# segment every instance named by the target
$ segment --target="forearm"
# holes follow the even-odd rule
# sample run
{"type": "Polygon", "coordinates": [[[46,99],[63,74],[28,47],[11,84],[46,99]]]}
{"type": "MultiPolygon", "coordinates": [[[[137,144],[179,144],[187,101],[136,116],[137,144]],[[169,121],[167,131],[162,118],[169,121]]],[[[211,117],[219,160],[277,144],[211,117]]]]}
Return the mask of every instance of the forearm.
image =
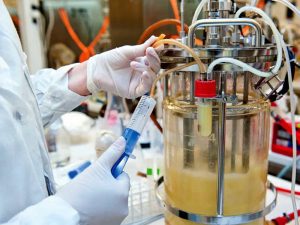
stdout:
{"type": "Polygon", "coordinates": [[[37,225],[47,224],[60,225],[62,224],[67,225],[78,225],[80,219],[79,215],[76,210],[71,207],[71,205],[60,198],[55,196],[53,196],[45,199],[39,203],[35,205],[29,207],[23,211],[18,214],[13,218],[7,222],[0,225],[20,225],[24,224],[37,225]]]}
{"type": "Polygon", "coordinates": [[[68,89],[82,96],[86,96],[90,95],[90,93],[87,88],[87,62],[85,62],[77,65],[69,71],[68,76],[68,89]]]}
{"type": "MultiPolygon", "coordinates": [[[[45,69],[37,72],[35,75],[31,76],[33,85],[33,89],[36,96],[37,100],[44,126],[51,124],[53,122],[59,117],[65,113],[70,111],[77,107],[80,103],[86,99],[84,93],[80,94],[71,90],[69,86],[69,72],[81,64],[74,64],[68,66],[62,67],[58,70],[50,69],[45,69]]],[[[70,78],[72,75],[72,85],[75,79],[83,79],[76,76],[82,75],[80,73],[76,73],[74,77],[71,73],[70,78]]],[[[85,84],[82,80],[80,84],[85,84]]]]}

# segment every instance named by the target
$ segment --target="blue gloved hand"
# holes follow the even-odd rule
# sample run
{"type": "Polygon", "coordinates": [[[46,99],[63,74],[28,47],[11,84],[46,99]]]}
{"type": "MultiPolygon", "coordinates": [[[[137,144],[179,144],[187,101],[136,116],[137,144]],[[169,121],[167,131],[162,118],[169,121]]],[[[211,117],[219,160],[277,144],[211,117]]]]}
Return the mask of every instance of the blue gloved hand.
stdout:
{"type": "Polygon", "coordinates": [[[103,155],[81,174],[57,192],[56,196],[57,196],[69,203],[75,210],[77,210],[80,216],[80,224],[89,225],[119,225],[125,218],[128,214],[128,198],[130,186],[129,176],[123,172],[116,180],[111,173],[111,168],[121,155],[123,153],[125,146],[125,141],[123,137],[120,137],[116,142],[109,147],[107,151],[103,153],[103,155]]]}

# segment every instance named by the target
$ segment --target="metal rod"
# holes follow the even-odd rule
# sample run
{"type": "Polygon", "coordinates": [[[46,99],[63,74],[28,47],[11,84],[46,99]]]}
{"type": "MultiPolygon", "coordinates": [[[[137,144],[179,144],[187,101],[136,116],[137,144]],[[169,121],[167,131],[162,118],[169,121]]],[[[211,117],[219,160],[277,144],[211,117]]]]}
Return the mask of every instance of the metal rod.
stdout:
{"type": "MultiPolygon", "coordinates": [[[[234,172],[236,167],[236,161],[237,143],[238,145],[237,141],[238,137],[237,132],[238,127],[237,123],[237,119],[234,119],[233,117],[232,124],[232,136],[231,159],[231,171],[234,172]]],[[[237,98],[237,73],[235,72],[234,71],[232,75],[233,77],[233,90],[232,96],[235,98],[237,98]]]]}
{"type": "Polygon", "coordinates": [[[219,142],[218,157],[218,183],[217,192],[218,190],[217,199],[217,213],[220,217],[221,216],[223,215],[224,203],[224,183],[225,163],[225,133],[226,113],[226,104],[225,102],[221,102],[220,104],[219,102],[219,139],[218,144],[219,142]]]}
{"type": "Polygon", "coordinates": [[[184,101],[188,100],[187,99],[187,95],[186,84],[186,77],[184,72],[180,72],[179,74],[180,74],[182,81],[181,79],[182,87],[182,96],[184,101]]]}
{"type": "Polygon", "coordinates": [[[184,11],[185,1],[183,0],[181,0],[180,10],[181,12],[181,25],[180,38],[184,38],[185,37],[184,24],[185,24],[184,21],[184,11]]]}
{"type": "Polygon", "coordinates": [[[249,95],[249,73],[247,72],[245,72],[244,77],[244,84],[243,99],[243,104],[247,104],[248,103],[249,95]]]}
{"type": "MultiPolygon", "coordinates": [[[[249,117],[245,117],[243,121],[243,142],[242,161],[242,168],[243,172],[247,172],[249,168],[249,163],[250,157],[249,159],[250,147],[250,119],[249,117]]],[[[250,75],[247,71],[244,76],[244,85],[243,100],[243,104],[247,104],[249,100],[249,77],[250,75]]]]}
{"type": "Polygon", "coordinates": [[[236,159],[237,143],[237,136],[238,138],[237,129],[238,129],[237,124],[237,120],[235,119],[233,119],[232,124],[232,142],[231,159],[231,171],[234,172],[236,167],[236,159]]]}
{"type": "Polygon", "coordinates": [[[195,98],[194,94],[195,88],[195,73],[193,72],[189,72],[190,74],[189,79],[190,77],[190,104],[194,104],[195,102],[195,98]]]}
{"type": "Polygon", "coordinates": [[[168,88],[169,78],[168,76],[165,76],[164,81],[164,91],[163,92],[164,98],[168,96],[169,92],[168,88]]]}
{"type": "MultiPolygon", "coordinates": [[[[226,103],[225,99],[221,99],[223,100],[219,102],[219,106],[218,135],[218,173],[217,194],[217,212],[218,216],[223,216],[224,204],[224,185],[225,163],[225,141],[226,119],[226,103]]],[[[219,96],[222,98],[226,96],[226,73],[224,74],[220,74],[220,83],[221,85],[219,91],[219,96]]]]}
{"type": "Polygon", "coordinates": [[[234,25],[246,25],[250,26],[255,30],[256,36],[256,47],[260,47],[262,43],[262,29],[259,23],[256,21],[252,19],[246,18],[238,18],[236,19],[203,19],[196,22],[190,26],[188,36],[188,42],[189,46],[193,48],[194,46],[194,34],[196,29],[200,27],[223,26],[234,25]]]}

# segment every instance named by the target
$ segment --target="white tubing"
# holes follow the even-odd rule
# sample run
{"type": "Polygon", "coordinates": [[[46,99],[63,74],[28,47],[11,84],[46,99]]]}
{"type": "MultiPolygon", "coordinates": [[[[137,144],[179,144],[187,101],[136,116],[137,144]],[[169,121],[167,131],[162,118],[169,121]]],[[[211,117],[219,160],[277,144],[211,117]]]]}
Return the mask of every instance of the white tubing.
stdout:
{"type": "Polygon", "coordinates": [[[268,77],[272,75],[274,75],[270,72],[263,72],[239,60],[231,58],[221,58],[214,60],[209,66],[206,73],[211,73],[216,65],[224,63],[228,63],[236,65],[242,68],[244,72],[245,71],[248,71],[258,76],[263,77],[268,77]]]}
{"type": "Polygon", "coordinates": [[[296,14],[300,17],[300,10],[290,2],[287,0],[271,0],[273,1],[281,3],[288,7],[290,9],[296,14]]]}
{"type": "MultiPolygon", "coordinates": [[[[292,174],[291,189],[291,196],[292,202],[295,218],[295,225],[299,225],[299,219],[297,211],[297,206],[295,194],[295,189],[297,170],[297,155],[296,130],[295,117],[294,113],[296,108],[296,106],[293,89],[292,78],[289,55],[287,49],[287,47],[281,35],[275,26],[275,29],[273,31],[275,36],[279,36],[280,46],[282,47],[286,61],[287,65],[289,87],[291,98],[290,102],[291,106],[291,110],[292,132],[292,136],[293,158],[292,174]]],[[[238,60],[233,59],[229,58],[223,58],[213,61],[209,66],[207,72],[211,73],[215,65],[222,63],[231,63],[237,65],[241,67],[246,71],[248,71],[259,76],[265,76],[269,73],[262,72],[238,60]]],[[[244,11],[250,10],[255,12],[261,15],[267,22],[270,26],[274,23],[268,19],[271,19],[262,11],[254,7],[247,7],[247,6],[242,8],[242,9],[238,11],[240,13],[244,11]]],[[[237,13],[239,17],[240,14],[237,13]]],[[[280,50],[279,52],[281,52],[281,48],[280,50]]]]}
{"type": "Polygon", "coordinates": [[[205,4],[209,2],[209,0],[201,0],[201,1],[198,6],[196,10],[195,11],[192,21],[192,24],[197,21],[200,14],[205,4]]]}
{"type": "Polygon", "coordinates": [[[286,60],[287,66],[289,86],[290,96],[291,117],[292,125],[292,140],[293,156],[292,171],[291,192],[291,196],[294,214],[295,221],[295,225],[299,225],[299,216],[298,216],[296,199],[295,190],[296,183],[297,167],[297,152],[296,133],[295,112],[296,107],[294,91],[293,89],[292,76],[290,64],[289,53],[288,55],[287,47],[282,37],[281,38],[281,42],[286,60]]]}
{"type": "Polygon", "coordinates": [[[271,28],[276,42],[277,52],[277,60],[275,65],[273,69],[272,68],[272,73],[277,74],[281,66],[282,58],[282,50],[281,43],[280,39],[281,35],[277,29],[271,18],[264,12],[261,10],[255,7],[249,6],[245,6],[238,10],[235,15],[235,18],[239,18],[242,13],[247,11],[251,11],[255,12],[261,16],[267,23],[271,28]]]}
{"type": "Polygon", "coordinates": [[[251,0],[251,1],[250,5],[255,7],[257,3],[257,0],[251,0]]]}
{"type": "MultiPolygon", "coordinates": [[[[298,215],[297,210],[297,206],[295,194],[295,189],[297,170],[297,153],[296,132],[295,117],[294,113],[296,108],[296,105],[294,95],[292,80],[292,76],[291,72],[289,55],[287,49],[287,47],[281,35],[275,26],[272,20],[261,10],[257,8],[253,7],[246,7],[248,6],[241,8],[236,14],[236,16],[239,16],[241,12],[243,12],[249,10],[256,12],[258,14],[263,17],[270,26],[273,32],[275,37],[279,38],[280,44],[283,50],[285,56],[287,67],[288,76],[289,88],[291,98],[290,102],[291,108],[292,133],[292,141],[293,155],[293,159],[291,189],[291,196],[292,202],[295,218],[295,225],[299,225],[298,215]]],[[[279,0],[283,2],[291,4],[285,0],[279,0]]],[[[276,42],[277,44],[277,39],[276,42]]]]}

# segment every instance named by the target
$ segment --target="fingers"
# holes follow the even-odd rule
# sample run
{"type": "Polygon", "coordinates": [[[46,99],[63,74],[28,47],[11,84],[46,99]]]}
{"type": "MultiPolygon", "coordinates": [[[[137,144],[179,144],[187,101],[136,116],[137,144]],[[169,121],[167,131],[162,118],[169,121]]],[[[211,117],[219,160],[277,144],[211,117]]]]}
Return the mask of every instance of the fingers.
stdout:
{"type": "Polygon", "coordinates": [[[153,81],[155,77],[155,75],[153,71],[144,71],[141,77],[141,81],[140,83],[136,88],[135,92],[136,96],[140,96],[143,95],[149,91],[152,85],[153,81]]]}
{"type": "Polygon", "coordinates": [[[149,63],[150,68],[157,74],[160,70],[160,59],[158,55],[154,49],[155,48],[150,47],[146,49],[146,56],[147,60],[149,63]]]}
{"type": "Polygon", "coordinates": [[[128,189],[125,189],[129,191],[130,189],[130,179],[127,173],[123,172],[123,173],[119,175],[116,179],[120,182],[124,184],[124,186],[128,189]]]}
{"type": "Polygon", "coordinates": [[[144,45],[145,48],[147,48],[153,45],[154,43],[157,39],[157,37],[155,36],[151,36],[148,40],[144,42],[145,43],[141,45],[144,45]]]}
{"type": "Polygon", "coordinates": [[[124,151],[126,143],[124,137],[119,137],[103,154],[97,161],[101,164],[105,166],[107,169],[111,169],[117,160],[120,158],[124,151]]]}
{"type": "Polygon", "coordinates": [[[143,72],[148,70],[149,68],[146,64],[146,62],[140,63],[142,62],[132,61],[130,64],[130,65],[132,69],[143,73],[143,72]]]}
{"type": "Polygon", "coordinates": [[[131,68],[138,71],[142,72],[146,71],[150,69],[156,74],[160,71],[160,60],[158,55],[154,49],[155,48],[150,47],[146,49],[146,57],[140,57],[130,63],[131,68]]]}
{"type": "Polygon", "coordinates": [[[160,45],[155,48],[156,52],[158,52],[158,53],[162,51],[163,49],[164,51],[164,45],[160,45]]]}
{"type": "Polygon", "coordinates": [[[157,37],[153,36],[151,36],[146,42],[140,45],[130,46],[124,46],[118,49],[119,53],[120,54],[124,55],[128,60],[134,60],[135,58],[145,56],[145,52],[147,48],[151,46],[157,39],[157,37]]]}

